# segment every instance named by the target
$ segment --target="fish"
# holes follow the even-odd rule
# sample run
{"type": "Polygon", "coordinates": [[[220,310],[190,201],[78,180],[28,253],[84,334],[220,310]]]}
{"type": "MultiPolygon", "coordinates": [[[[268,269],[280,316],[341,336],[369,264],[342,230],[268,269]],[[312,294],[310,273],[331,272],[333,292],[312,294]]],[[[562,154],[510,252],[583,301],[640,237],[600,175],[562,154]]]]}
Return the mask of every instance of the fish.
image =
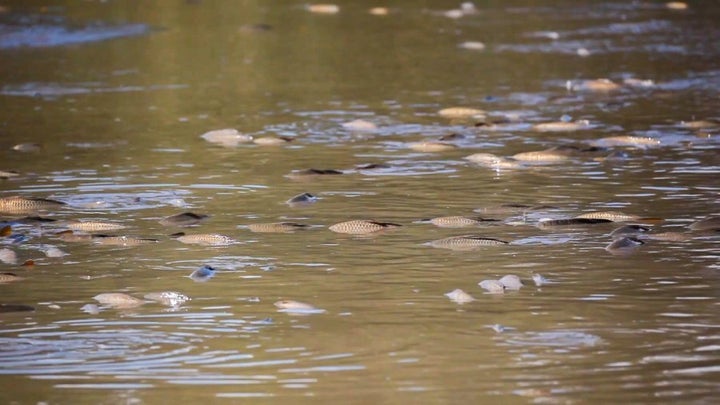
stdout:
{"type": "Polygon", "coordinates": [[[147,244],[156,243],[160,241],[158,239],[150,238],[142,238],[130,236],[120,236],[100,234],[92,234],[90,240],[95,243],[100,245],[121,246],[135,246],[147,244]]]}
{"type": "Polygon", "coordinates": [[[209,142],[227,147],[234,147],[244,143],[248,143],[253,141],[253,137],[249,135],[241,133],[236,129],[228,128],[209,131],[199,136],[209,142]]]}
{"type": "Polygon", "coordinates": [[[679,232],[663,232],[661,233],[651,233],[642,235],[643,239],[663,241],[680,242],[686,241],[692,239],[692,236],[688,234],[679,232]]]}
{"type": "Polygon", "coordinates": [[[299,180],[320,176],[324,176],[343,175],[344,173],[343,171],[332,169],[319,169],[312,168],[308,169],[300,169],[291,171],[286,177],[299,180]]]}
{"type": "Polygon", "coordinates": [[[265,146],[284,145],[294,141],[294,138],[286,137],[282,137],[269,136],[265,137],[255,138],[253,141],[254,144],[265,146]]]}
{"type": "Polygon", "coordinates": [[[309,4],[305,6],[306,10],[312,13],[321,14],[336,14],[340,11],[340,7],[334,4],[309,4]]]}
{"type": "Polygon", "coordinates": [[[441,117],[453,119],[474,118],[484,117],[486,113],[485,111],[478,109],[466,107],[451,107],[442,109],[437,112],[441,117]]]}
{"type": "Polygon", "coordinates": [[[17,144],[12,147],[12,150],[24,152],[34,152],[39,151],[42,149],[42,145],[38,143],[20,143],[22,144],[17,144]]]}
{"type": "Polygon", "coordinates": [[[159,221],[160,224],[166,226],[188,226],[195,225],[204,221],[208,219],[209,215],[202,214],[198,214],[191,212],[186,212],[184,213],[178,214],[170,216],[164,218],[159,221]]]}
{"type": "Polygon", "coordinates": [[[19,172],[12,170],[0,170],[0,179],[7,179],[19,176],[20,175],[19,172]]]}
{"type": "Polygon", "coordinates": [[[614,222],[621,222],[636,221],[640,220],[640,217],[636,215],[628,214],[616,211],[602,211],[598,212],[590,212],[579,215],[573,218],[586,219],[602,219],[614,222]]]}
{"type": "Polygon", "coordinates": [[[511,158],[507,158],[488,153],[478,153],[463,157],[463,159],[487,168],[498,169],[516,169],[526,167],[523,163],[511,158]]]}
{"type": "Polygon", "coordinates": [[[314,203],[318,201],[318,197],[312,194],[306,192],[297,195],[287,200],[285,203],[293,207],[298,206],[309,205],[314,203]]]}
{"type": "Polygon", "coordinates": [[[584,129],[591,128],[590,122],[587,120],[577,120],[579,121],[569,122],[561,121],[541,123],[533,125],[532,128],[534,131],[543,132],[570,132],[579,130],[584,129]]]}
{"type": "Polygon", "coordinates": [[[696,231],[715,231],[720,230],[720,216],[710,216],[703,219],[697,221],[689,225],[689,229],[696,231]]]}
{"type": "Polygon", "coordinates": [[[471,302],[476,299],[466,292],[460,289],[456,289],[452,291],[445,294],[449,299],[459,304],[463,304],[471,302]]]}
{"type": "Polygon", "coordinates": [[[247,226],[250,231],[258,233],[290,233],[299,230],[307,229],[309,227],[308,225],[290,222],[280,222],[276,223],[263,223],[251,224],[247,226]]]}
{"type": "Polygon", "coordinates": [[[550,283],[550,281],[540,274],[538,273],[532,273],[532,277],[531,275],[533,281],[537,287],[541,287],[543,285],[550,283]]]}
{"type": "Polygon", "coordinates": [[[479,217],[451,216],[446,216],[442,217],[436,217],[429,220],[430,223],[436,226],[444,228],[457,228],[468,227],[478,225],[484,222],[493,222],[499,220],[493,219],[487,219],[479,217]]]}
{"type": "Polygon", "coordinates": [[[620,136],[614,136],[601,138],[591,142],[592,145],[597,146],[603,146],[607,147],[612,146],[626,146],[643,147],[656,146],[661,144],[660,140],[654,138],[648,137],[630,136],[622,135],[620,136]]]}
{"type": "Polygon", "coordinates": [[[671,1],[666,3],[665,2],[665,7],[671,10],[684,10],[688,9],[688,4],[684,2],[676,1],[671,1]]]}
{"type": "Polygon", "coordinates": [[[63,257],[68,255],[69,254],[56,247],[51,246],[44,250],[46,257],[50,258],[54,258],[63,257]]]}
{"type": "Polygon", "coordinates": [[[720,126],[719,122],[703,120],[696,120],[692,121],[683,121],[679,124],[681,127],[693,129],[703,129],[714,128],[720,126]]]}
{"type": "Polygon", "coordinates": [[[512,158],[518,161],[525,162],[558,162],[568,160],[571,158],[568,154],[561,151],[551,149],[547,149],[547,150],[524,152],[513,155],[512,158]]]}
{"type": "Polygon", "coordinates": [[[0,273],[0,284],[5,283],[13,282],[23,280],[24,278],[17,276],[17,274],[9,272],[4,272],[0,273]]]}
{"type": "Polygon", "coordinates": [[[103,293],[95,296],[92,298],[101,303],[99,304],[119,308],[130,308],[139,306],[144,304],[145,301],[135,297],[129,295],[124,293],[103,293]]]}
{"type": "Polygon", "coordinates": [[[436,248],[442,248],[461,251],[468,250],[472,250],[484,247],[506,245],[510,243],[503,240],[473,235],[463,235],[461,236],[455,236],[432,241],[428,243],[428,245],[436,248]]]}
{"type": "Polygon", "coordinates": [[[399,224],[369,220],[352,220],[334,224],[329,227],[329,230],[337,233],[352,234],[368,234],[394,228],[401,227],[401,225],[399,224]]]}
{"type": "Polygon", "coordinates": [[[226,235],[214,234],[190,234],[188,235],[182,232],[170,235],[170,236],[182,243],[189,244],[195,244],[213,246],[229,245],[237,242],[232,238],[226,235]]]}
{"type": "Polygon", "coordinates": [[[370,164],[365,164],[356,166],[355,169],[358,170],[367,170],[384,169],[388,169],[392,167],[390,165],[379,163],[381,164],[375,163],[368,163],[370,164]]]}
{"type": "Polygon", "coordinates": [[[464,41],[459,44],[458,47],[463,49],[472,50],[478,50],[476,51],[484,50],[486,46],[485,45],[484,43],[477,41],[464,41]]]}
{"type": "Polygon", "coordinates": [[[633,236],[651,231],[649,227],[638,225],[624,225],[624,226],[617,228],[610,233],[610,237],[629,236],[633,236]]]}
{"type": "Polygon", "coordinates": [[[71,230],[76,231],[95,232],[99,231],[103,231],[118,230],[127,228],[126,226],[118,223],[99,221],[69,221],[65,223],[65,226],[71,230]]]}
{"type": "Polygon", "coordinates": [[[7,264],[16,264],[17,262],[17,257],[16,253],[12,250],[7,248],[4,248],[0,249],[0,262],[7,264]]]}
{"type": "Polygon", "coordinates": [[[178,292],[168,291],[164,291],[162,292],[155,292],[149,293],[144,295],[144,299],[160,303],[164,305],[172,307],[176,307],[192,299],[187,296],[178,292]]]}
{"type": "Polygon", "coordinates": [[[446,151],[450,150],[457,149],[457,146],[449,143],[429,141],[423,142],[417,142],[409,143],[408,146],[412,150],[420,152],[437,152],[446,151]]]}
{"type": "Polygon", "coordinates": [[[189,277],[194,281],[199,282],[204,282],[215,276],[216,270],[212,267],[208,265],[204,265],[191,273],[189,277]]]}
{"type": "Polygon", "coordinates": [[[524,285],[518,276],[514,275],[507,275],[498,280],[503,286],[507,290],[519,290],[524,285]]]}
{"type": "Polygon", "coordinates": [[[513,203],[507,203],[499,205],[479,208],[472,211],[477,212],[488,214],[494,214],[499,215],[523,213],[531,211],[550,210],[555,210],[559,208],[551,205],[533,205],[513,203]]]}
{"type": "Polygon", "coordinates": [[[357,119],[352,121],[343,123],[340,125],[346,130],[354,132],[374,132],[378,129],[377,125],[369,121],[364,120],[360,119],[357,119]]]}
{"type": "Polygon", "coordinates": [[[484,280],[477,284],[489,293],[494,294],[501,294],[505,292],[505,287],[502,283],[497,280],[484,280]]]}
{"type": "Polygon", "coordinates": [[[293,300],[282,300],[274,302],[274,306],[277,307],[280,312],[284,312],[294,314],[307,314],[324,313],[325,310],[317,308],[310,304],[293,300]]]}
{"type": "Polygon", "coordinates": [[[76,233],[71,230],[65,230],[67,231],[62,231],[55,234],[58,238],[66,242],[88,242],[92,241],[93,236],[89,234],[76,233]]]}
{"type": "Polygon", "coordinates": [[[609,223],[614,222],[608,219],[598,218],[570,218],[566,219],[541,219],[537,225],[542,228],[544,227],[563,226],[588,225],[605,223],[609,223]]]}
{"type": "Polygon", "coordinates": [[[643,241],[634,237],[627,236],[616,239],[604,248],[609,252],[615,254],[622,254],[629,253],[636,248],[644,243],[643,241]]]}
{"type": "Polygon", "coordinates": [[[16,196],[0,197],[0,212],[8,214],[22,214],[43,211],[56,210],[66,205],[66,203],[56,200],[41,198],[16,196]]]}
{"type": "Polygon", "coordinates": [[[26,216],[15,220],[15,222],[25,224],[37,224],[50,223],[57,222],[57,220],[56,219],[38,216],[26,216]]]}
{"type": "Polygon", "coordinates": [[[384,7],[374,7],[368,10],[369,14],[377,16],[384,16],[389,14],[390,12],[388,8],[384,7]]]}
{"type": "Polygon", "coordinates": [[[19,304],[0,304],[0,313],[24,312],[28,312],[35,311],[35,307],[29,305],[19,304]]]}
{"type": "Polygon", "coordinates": [[[571,91],[584,91],[607,92],[620,89],[622,86],[608,79],[604,78],[599,78],[601,79],[587,80],[582,81],[574,83],[569,80],[566,84],[566,88],[571,91]]]}

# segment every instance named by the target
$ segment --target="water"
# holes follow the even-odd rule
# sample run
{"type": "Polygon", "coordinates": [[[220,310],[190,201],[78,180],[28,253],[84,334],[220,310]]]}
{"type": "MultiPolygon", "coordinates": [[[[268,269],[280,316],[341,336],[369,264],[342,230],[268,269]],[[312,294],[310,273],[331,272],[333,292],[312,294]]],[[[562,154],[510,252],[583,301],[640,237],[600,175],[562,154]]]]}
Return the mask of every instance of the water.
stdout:
{"type": "Polygon", "coordinates": [[[109,220],[129,225],[115,234],[161,239],[155,244],[128,247],[64,241],[53,235],[61,225],[13,225],[14,237],[0,239],[0,244],[17,252],[18,264],[2,264],[1,272],[13,272],[25,279],[0,285],[0,302],[33,305],[35,312],[0,313],[0,400],[24,403],[159,403],[172,396],[191,402],[353,403],[409,401],[431,403],[557,403],[625,401],[636,403],[710,403],[719,393],[718,236],[698,235],[684,242],[650,241],[624,256],[605,252],[614,224],[542,229],[533,226],[541,218],[564,218],[590,211],[614,210],[663,219],[651,232],[684,232],[692,222],[717,212],[720,164],[716,128],[690,129],[682,121],[717,119],[718,65],[717,26],[720,9],[711,3],[691,4],[687,11],[668,10],[662,3],[478,2],[477,12],[453,20],[442,13],[459,5],[453,2],[395,2],[387,16],[369,15],[365,6],[347,1],[336,15],[312,15],[299,3],[162,1],[149,4],[59,2],[52,8],[13,3],[0,14],[3,29],[32,42],[38,32],[56,32],[53,42],[0,48],[0,141],[3,170],[16,170],[20,175],[1,181],[2,196],[18,194],[63,200],[69,205],[47,216],[56,219],[109,220]],[[660,146],[627,149],[627,159],[599,162],[604,153],[583,155],[561,163],[498,171],[469,164],[463,157],[480,151],[505,156],[567,144],[587,147],[597,139],[618,134],[659,138],[660,146]],[[505,221],[460,229],[438,228],[417,220],[444,215],[479,215],[472,210],[505,203],[556,206],[522,214],[494,215],[505,221]],[[101,292],[122,292],[138,298],[160,291],[177,291],[193,299],[173,308],[152,302],[129,308],[85,307],[101,292]],[[230,149],[204,141],[199,135],[219,128],[236,128],[255,137],[272,135],[296,138],[284,146],[241,145],[230,149]],[[361,217],[405,225],[372,238],[330,233],[328,225],[361,217]],[[429,247],[428,241],[469,233],[511,241],[509,245],[458,251],[429,247]],[[453,105],[484,109],[492,120],[509,116],[512,122],[489,128],[439,117],[436,111],[453,105]],[[565,84],[606,77],[620,84],[626,79],[652,80],[652,85],[626,86],[612,92],[568,91],[565,84]],[[241,243],[213,247],[184,245],[167,236],[177,232],[226,234],[241,243]],[[477,282],[516,273],[526,284],[519,292],[484,294],[477,282]],[[413,152],[407,145],[453,133],[462,135],[453,150],[434,153],[413,152]],[[312,228],[286,234],[251,233],[245,224],[283,221],[307,224],[312,228]],[[209,220],[189,229],[159,225],[160,218],[187,211],[212,215],[209,220]],[[588,119],[591,128],[570,132],[535,132],[534,123],[588,119]],[[298,180],[284,177],[294,169],[340,169],[346,174],[298,180]],[[279,300],[298,300],[319,309],[301,314],[282,312],[272,304],[279,300]],[[376,132],[353,133],[340,125],[359,118],[375,123],[376,132]],[[198,284],[187,276],[204,264],[217,269],[216,277],[198,284]],[[284,201],[305,191],[319,197],[314,204],[289,207],[284,201]],[[459,287],[477,300],[460,306],[443,295],[459,287]],[[26,153],[10,149],[19,143],[40,143],[41,150],[26,153]],[[485,50],[461,49],[466,41],[483,41],[485,50]],[[48,247],[58,247],[68,256],[45,258],[48,247]],[[534,271],[551,281],[539,288],[531,280],[534,271]],[[353,170],[367,163],[386,164],[385,169],[353,170]]]}

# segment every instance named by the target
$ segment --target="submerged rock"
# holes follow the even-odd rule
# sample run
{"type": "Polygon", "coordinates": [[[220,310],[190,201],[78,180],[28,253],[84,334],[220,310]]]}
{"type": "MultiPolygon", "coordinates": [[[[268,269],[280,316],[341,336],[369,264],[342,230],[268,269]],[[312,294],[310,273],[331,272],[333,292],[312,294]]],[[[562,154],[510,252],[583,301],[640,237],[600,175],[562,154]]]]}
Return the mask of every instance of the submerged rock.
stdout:
{"type": "Polygon", "coordinates": [[[353,234],[366,234],[373,233],[394,228],[401,227],[401,225],[399,224],[369,220],[351,220],[331,225],[328,229],[336,233],[353,234]]]}

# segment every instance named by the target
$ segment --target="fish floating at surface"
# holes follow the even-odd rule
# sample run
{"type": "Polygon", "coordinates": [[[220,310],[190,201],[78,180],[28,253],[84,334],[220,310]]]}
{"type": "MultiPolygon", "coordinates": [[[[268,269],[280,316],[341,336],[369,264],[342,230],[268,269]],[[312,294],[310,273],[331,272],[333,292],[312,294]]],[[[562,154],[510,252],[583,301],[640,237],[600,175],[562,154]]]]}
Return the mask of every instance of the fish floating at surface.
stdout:
{"type": "Polygon", "coordinates": [[[353,234],[368,234],[399,227],[402,226],[399,224],[369,220],[351,220],[331,225],[328,229],[336,233],[353,234]]]}
{"type": "Polygon", "coordinates": [[[473,235],[464,235],[460,236],[450,237],[432,241],[427,243],[428,245],[437,248],[441,248],[462,251],[473,250],[484,247],[506,245],[510,243],[503,240],[473,235]]]}
{"type": "Polygon", "coordinates": [[[182,232],[170,235],[170,236],[182,243],[189,244],[194,244],[210,246],[219,246],[228,245],[238,242],[230,237],[225,235],[215,234],[186,234],[182,232]]]}
{"type": "Polygon", "coordinates": [[[0,197],[0,213],[13,214],[24,214],[42,211],[56,210],[66,205],[66,203],[56,200],[41,198],[16,196],[0,197]]]}
{"type": "Polygon", "coordinates": [[[441,217],[437,217],[429,219],[428,222],[436,226],[444,228],[458,228],[476,226],[481,224],[484,222],[497,222],[500,220],[492,219],[488,219],[480,217],[452,216],[445,216],[441,217]]]}
{"type": "Polygon", "coordinates": [[[129,295],[124,293],[103,293],[92,297],[101,304],[104,305],[122,309],[123,308],[131,308],[143,305],[145,301],[135,297],[129,295]]]}
{"type": "Polygon", "coordinates": [[[248,229],[253,232],[260,233],[291,233],[300,230],[306,229],[309,227],[308,225],[291,222],[279,222],[275,223],[260,223],[247,225],[248,229]]]}

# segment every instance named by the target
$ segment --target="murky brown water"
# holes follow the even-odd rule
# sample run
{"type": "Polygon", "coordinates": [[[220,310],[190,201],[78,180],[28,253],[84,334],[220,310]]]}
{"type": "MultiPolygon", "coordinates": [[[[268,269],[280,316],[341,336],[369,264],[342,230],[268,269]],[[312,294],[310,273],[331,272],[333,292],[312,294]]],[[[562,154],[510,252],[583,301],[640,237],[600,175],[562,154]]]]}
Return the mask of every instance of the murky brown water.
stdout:
{"type": "Polygon", "coordinates": [[[60,2],[50,7],[11,1],[0,15],[0,168],[20,174],[0,181],[2,194],[57,199],[68,205],[42,216],[59,221],[37,225],[6,218],[13,230],[0,243],[17,254],[15,263],[0,263],[0,270],[24,278],[0,284],[0,304],[30,304],[36,311],[0,313],[0,403],[159,403],[182,397],[183,402],[244,403],[260,396],[263,403],[479,403],[712,402],[720,393],[719,239],[717,233],[691,233],[685,241],[652,240],[622,255],[605,250],[618,223],[561,227],[536,227],[541,218],[566,218],[592,211],[620,211],[655,220],[634,221],[652,227],[650,234],[687,231],[690,223],[718,212],[720,177],[717,127],[690,128],[682,121],[718,119],[720,9],[710,1],[671,11],[661,2],[489,2],[456,19],[445,15],[457,2],[393,2],[387,16],[369,15],[366,6],[347,1],[334,16],[309,13],[301,2],[159,1],[152,4],[125,2],[60,2]],[[652,137],[659,145],[570,152],[570,159],[548,164],[526,163],[515,169],[487,167],[462,159],[477,152],[503,156],[567,145],[586,150],[602,138],[621,135],[652,137]],[[130,246],[61,240],[64,220],[99,220],[127,224],[127,229],[103,233],[160,239],[157,243],[130,246]],[[177,291],[192,299],[173,308],[150,302],[131,308],[89,307],[98,293],[121,292],[137,298],[160,291],[177,291]],[[293,137],[288,145],[224,147],[199,138],[204,132],[231,127],[253,136],[293,137]],[[355,236],[330,232],[329,225],[355,218],[402,224],[375,236],[355,236]],[[460,235],[477,235],[511,242],[469,250],[436,249],[427,242],[460,235]],[[486,216],[500,220],[466,228],[441,228],[419,220],[449,215],[486,216]],[[237,242],[223,247],[184,244],[168,236],[178,232],[228,235],[237,242]],[[478,282],[516,273],[526,284],[520,291],[486,295],[478,282]],[[160,225],[158,219],[188,211],[212,215],[206,222],[187,228],[160,225]],[[254,233],[247,224],[289,221],[312,226],[292,233],[254,233]],[[450,120],[436,111],[456,105],[486,110],[488,119],[450,120]],[[532,125],[561,120],[589,120],[576,132],[538,132],[532,125]],[[473,210],[509,203],[547,206],[527,213],[489,214],[473,210]],[[444,142],[457,147],[438,152],[413,151],[411,142],[434,141],[448,134],[462,135],[444,142]],[[317,308],[297,315],[272,305],[279,300],[297,300],[317,308]],[[342,170],[345,174],[288,178],[290,171],[309,168],[342,170]],[[584,90],[584,80],[608,78],[622,87],[609,91],[584,90]],[[376,124],[376,131],[354,132],[341,126],[358,118],[376,124]],[[303,191],[319,197],[315,203],[291,207],[284,202],[303,191]],[[187,277],[204,264],[216,269],[215,276],[201,283],[187,277]],[[443,295],[460,287],[476,300],[459,305],[443,295]],[[39,142],[41,149],[22,152],[12,146],[39,142]],[[536,288],[531,273],[540,273],[551,282],[536,288]],[[598,161],[615,150],[627,152],[623,159],[598,161]],[[67,256],[45,257],[50,247],[57,247],[67,256]],[[386,164],[378,169],[353,170],[363,164],[386,164]]]}

